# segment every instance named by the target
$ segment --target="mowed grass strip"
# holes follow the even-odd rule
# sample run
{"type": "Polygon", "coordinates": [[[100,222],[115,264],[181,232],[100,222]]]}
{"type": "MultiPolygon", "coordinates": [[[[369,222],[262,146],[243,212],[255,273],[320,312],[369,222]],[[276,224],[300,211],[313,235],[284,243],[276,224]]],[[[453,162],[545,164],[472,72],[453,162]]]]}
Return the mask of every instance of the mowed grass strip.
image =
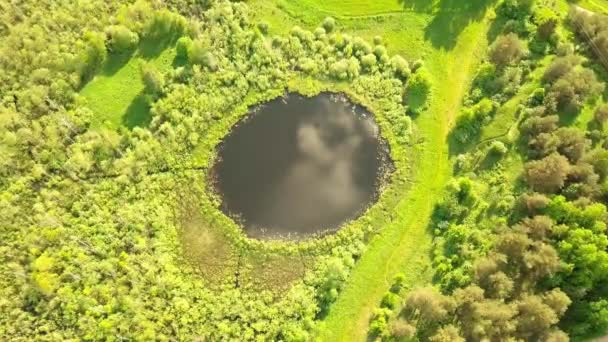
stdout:
{"type": "Polygon", "coordinates": [[[404,4],[402,0],[377,0],[373,1],[363,0],[300,0],[299,3],[307,7],[313,8],[313,9],[339,16],[365,16],[404,11],[404,4]]]}

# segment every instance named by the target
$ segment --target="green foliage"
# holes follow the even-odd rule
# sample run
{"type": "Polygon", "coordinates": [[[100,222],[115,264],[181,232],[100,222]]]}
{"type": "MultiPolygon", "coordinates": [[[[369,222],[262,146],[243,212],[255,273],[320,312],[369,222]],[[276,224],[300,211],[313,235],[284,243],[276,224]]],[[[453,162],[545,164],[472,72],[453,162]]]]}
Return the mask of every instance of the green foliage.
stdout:
{"type": "Polygon", "coordinates": [[[85,80],[92,78],[95,73],[101,68],[107,57],[107,51],[105,45],[105,39],[101,34],[93,32],[86,32],[84,36],[85,42],[85,47],[80,58],[80,66],[79,66],[81,77],[85,80]]]}
{"type": "Polygon", "coordinates": [[[114,26],[110,26],[106,32],[109,37],[109,47],[112,52],[120,53],[132,51],[137,45],[139,41],[138,35],[130,30],[126,27],[122,25],[118,25],[114,26]]]}
{"type": "Polygon", "coordinates": [[[419,114],[426,109],[432,90],[432,86],[428,72],[425,68],[419,67],[415,67],[416,72],[410,77],[407,83],[406,100],[409,111],[414,114],[419,114]]]}
{"type": "Polygon", "coordinates": [[[548,39],[555,31],[560,19],[558,14],[552,8],[548,6],[538,6],[535,10],[533,15],[535,24],[538,26],[538,33],[541,39],[548,39]]]}
{"type": "Polygon", "coordinates": [[[397,76],[403,79],[407,79],[410,75],[411,71],[409,67],[409,63],[402,57],[397,55],[391,58],[391,64],[394,69],[397,76]]]}
{"type": "Polygon", "coordinates": [[[327,17],[323,20],[322,25],[323,29],[324,28],[327,33],[330,33],[334,31],[336,24],[335,19],[331,17],[327,17]]]}
{"type": "Polygon", "coordinates": [[[490,118],[494,115],[496,108],[495,104],[491,100],[484,98],[478,103],[471,107],[464,109],[462,114],[458,117],[455,128],[452,134],[459,143],[466,144],[472,142],[478,138],[483,124],[488,122],[490,118]]]}
{"type": "Polygon", "coordinates": [[[145,86],[145,91],[150,94],[154,96],[158,95],[161,92],[165,82],[164,77],[161,72],[157,70],[154,66],[148,63],[142,63],[141,67],[141,75],[143,82],[145,86]]]}
{"type": "Polygon", "coordinates": [[[490,61],[500,68],[518,62],[525,54],[524,46],[516,34],[512,33],[499,36],[490,48],[489,55],[490,61]]]}

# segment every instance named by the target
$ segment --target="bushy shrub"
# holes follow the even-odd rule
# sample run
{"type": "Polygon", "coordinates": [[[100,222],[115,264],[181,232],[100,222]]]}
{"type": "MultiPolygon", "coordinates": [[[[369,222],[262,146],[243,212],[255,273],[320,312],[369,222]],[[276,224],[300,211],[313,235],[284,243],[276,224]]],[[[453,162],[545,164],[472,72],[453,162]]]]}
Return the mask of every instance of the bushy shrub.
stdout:
{"type": "Polygon", "coordinates": [[[424,66],[424,61],[421,59],[416,59],[418,60],[414,61],[411,67],[411,71],[415,73],[416,72],[421,68],[424,66]]]}
{"type": "Polygon", "coordinates": [[[264,21],[260,21],[257,26],[259,30],[262,34],[267,34],[269,30],[269,25],[268,23],[264,21]]]}
{"type": "Polygon", "coordinates": [[[148,38],[161,41],[179,37],[185,33],[187,26],[187,22],[185,18],[168,10],[161,10],[155,12],[145,28],[144,29],[143,35],[148,38]]]}
{"type": "Polygon", "coordinates": [[[330,33],[334,31],[336,24],[336,22],[334,18],[332,17],[327,17],[323,20],[322,25],[323,29],[324,28],[327,33],[330,33]]]}
{"type": "Polygon", "coordinates": [[[392,57],[390,62],[393,69],[398,77],[402,79],[406,79],[410,76],[411,72],[408,62],[402,57],[398,55],[396,55],[392,57]]]}
{"type": "Polygon", "coordinates": [[[183,37],[179,38],[176,44],[176,56],[181,59],[186,60],[188,60],[188,54],[189,52],[192,48],[193,40],[188,37],[183,37]]]}
{"type": "Polygon", "coordinates": [[[377,62],[376,57],[374,54],[367,54],[361,58],[361,64],[365,69],[370,70],[375,66],[377,62]]]}
{"type": "Polygon", "coordinates": [[[412,113],[417,114],[426,108],[431,92],[431,85],[432,87],[430,76],[425,68],[419,68],[416,73],[411,76],[407,82],[406,99],[409,108],[412,113]]]}
{"type": "Polygon", "coordinates": [[[188,53],[188,59],[190,63],[207,67],[214,72],[218,68],[217,61],[214,55],[208,50],[207,43],[201,40],[196,40],[189,46],[188,53]]]}
{"type": "Polygon", "coordinates": [[[389,291],[385,293],[381,301],[380,307],[384,308],[393,309],[397,307],[398,306],[400,297],[396,294],[389,291]]]}
{"type": "Polygon", "coordinates": [[[86,46],[80,57],[80,65],[79,65],[81,77],[84,80],[92,78],[95,73],[104,63],[107,57],[107,52],[104,38],[101,34],[93,32],[86,32],[84,37],[86,46]]]}
{"type": "Polygon", "coordinates": [[[109,37],[110,49],[114,52],[120,53],[132,50],[136,47],[139,41],[138,35],[130,30],[126,27],[121,25],[114,26],[110,26],[106,32],[109,37]]]}
{"type": "Polygon", "coordinates": [[[598,123],[603,124],[608,120],[608,104],[603,104],[596,109],[594,113],[594,118],[598,123]]]}
{"type": "Polygon", "coordinates": [[[163,74],[156,69],[151,63],[143,62],[140,66],[140,70],[143,82],[144,83],[146,92],[154,96],[160,93],[164,84],[164,78],[163,74]]]}
{"type": "Polygon", "coordinates": [[[352,57],[349,59],[343,59],[333,63],[330,67],[329,72],[330,76],[340,80],[352,79],[358,76],[360,72],[361,67],[359,62],[356,58],[352,57]]]}
{"type": "Polygon", "coordinates": [[[391,311],[388,309],[378,308],[374,310],[371,323],[370,322],[369,335],[376,337],[384,337],[388,336],[390,332],[388,328],[388,322],[390,315],[391,311]]]}
{"type": "Polygon", "coordinates": [[[489,57],[491,62],[499,67],[503,67],[519,61],[525,54],[524,46],[516,34],[512,33],[499,36],[490,48],[489,57]]]}
{"type": "Polygon", "coordinates": [[[507,153],[508,149],[503,142],[499,141],[493,141],[491,145],[490,146],[490,152],[497,155],[503,155],[507,153]]]}
{"type": "Polygon", "coordinates": [[[376,45],[373,50],[374,56],[375,54],[379,59],[386,55],[387,55],[387,51],[385,47],[382,45],[376,45]]]}

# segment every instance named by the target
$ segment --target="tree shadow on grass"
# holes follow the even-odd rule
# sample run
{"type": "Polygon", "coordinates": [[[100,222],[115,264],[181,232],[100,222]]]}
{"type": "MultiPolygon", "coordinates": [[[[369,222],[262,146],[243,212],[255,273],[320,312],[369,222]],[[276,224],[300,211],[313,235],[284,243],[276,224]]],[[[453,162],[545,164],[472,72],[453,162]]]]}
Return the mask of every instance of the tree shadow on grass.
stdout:
{"type": "Polygon", "coordinates": [[[145,94],[142,92],[133,100],[122,117],[122,124],[131,130],[135,127],[147,127],[150,123],[152,118],[150,112],[150,106],[145,94]]]}
{"type": "Polygon", "coordinates": [[[127,64],[134,54],[135,50],[129,50],[131,51],[120,53],[114,53],[108,54],[106,61],[102,67],[101,74],[105,76],[112,76],[127,64]]]}
{"type": "Polygon", "coordinates": [[[181,36],[181,34],[175,33],[170,34],[155,36],[151,36],[141,40],[139,44],[138,53],[141,57],[148,60],[158,57],[162,52],[168,48],[173,46],[181,36]]]}
{"type": "Polygon", "coordinates": [[[470,128],[464,118],[459,119],[448,134],[446,141],[448,144],[448,151],[449,157],[451,157],[468,152],[478,145],[480,141],[481,135],[481,129],[477,128],[470,128]]]}
{"type": "Polygon", "coordinates": [[[459,35],[471,22],[481,20],[484,16],[487,9],[497,0],[441,0],[437,7],[437,11],[433,19],[425,29],[425,39],[429,40],[435,48],[440,48],[450,50],[455,46],[459,35]]]}

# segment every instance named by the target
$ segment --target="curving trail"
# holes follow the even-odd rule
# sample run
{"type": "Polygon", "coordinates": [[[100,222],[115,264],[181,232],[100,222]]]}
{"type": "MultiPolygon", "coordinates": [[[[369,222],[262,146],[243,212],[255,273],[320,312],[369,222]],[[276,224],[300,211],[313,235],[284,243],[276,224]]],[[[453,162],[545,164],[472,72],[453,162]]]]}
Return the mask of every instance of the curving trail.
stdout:
{"type": "Polygon", "coordinates": [[[372,311],[379,303],[384,293],[389,289],[393,277],[400,272],[404,272],[407,278],[407,286],[413,286],[429,280],[428,266],[431,237],[427,230],[431,213],[436,202],[451,174],[451,165],[448,154],[447,135],[454,121],[463,97],[467,92],[476,67],[480,60],[487,45],[486,36],[490,21],[487,15],[481,22],[473,22],[460,34],[457,44],[451,51],[437,50],[432,58],[428,59],[427,66],[434,76],[434,95],[428,111],[420,115],[416,122],[422,144],[417,146],[419,150],[414,158],[415,167],[412,184],[408,184],[408,193],[397,207],[394,215],[400,218],[382,229],[381,233],[374,237],[353,271],[345,288],[321,325],[318,340],[323,341],[366,341],[369,321],[372,311]],[[405,226],[395,222],[408,222],[405,226]]]}

